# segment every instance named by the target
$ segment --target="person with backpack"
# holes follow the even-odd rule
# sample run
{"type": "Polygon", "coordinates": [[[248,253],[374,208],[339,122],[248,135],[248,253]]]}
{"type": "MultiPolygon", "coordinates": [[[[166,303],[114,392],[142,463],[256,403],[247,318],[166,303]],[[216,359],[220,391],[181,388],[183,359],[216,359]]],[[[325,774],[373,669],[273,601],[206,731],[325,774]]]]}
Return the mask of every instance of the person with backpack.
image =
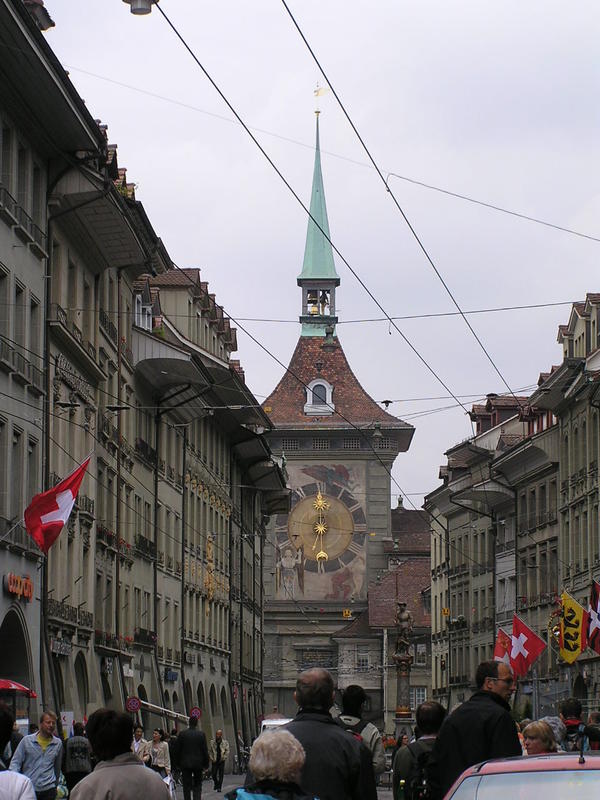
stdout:
{"type": "Polygon", "coordinates": [[[385,756],[381,734],[375,725],[361,717],[361,712],[365,703],[368,699],[365,690],[359,685],[350,685],[342,692],[342,713],[337,719],[338,724],[347,730],[359,736],[372,754],[373,772],[375,776],[384,772],[386,768],[385,756]]]}
{"type": "Polygon", "coordinates": [[[393,771],[393,794],[394,800],[424,800],[430,797],[426,769],[435,741],[446,715],[446,709],[439,703],[435,701],[426,701],[417,708],[416,719],[419,735],[418,739],[399,748],[395,754],[392,767],[393,771]]]}

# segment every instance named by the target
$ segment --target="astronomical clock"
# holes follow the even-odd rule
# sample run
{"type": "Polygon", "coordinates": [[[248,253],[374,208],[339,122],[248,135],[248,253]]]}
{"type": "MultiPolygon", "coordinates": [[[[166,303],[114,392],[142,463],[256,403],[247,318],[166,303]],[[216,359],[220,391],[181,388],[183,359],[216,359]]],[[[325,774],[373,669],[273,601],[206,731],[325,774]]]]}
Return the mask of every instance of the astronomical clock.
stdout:
{"type": "Polygon", "coordinates": [[[364,599],[366,595],[366,521],[364,509],[364,492],[353,494],[359,486],[364,487],[364,482],[354,473],[361,470],[339,466],[326,467],[321,465],[300,467],[298,478],[312,478],[311,472],[322,476],[322,480],[310,480],[292,489],[292,508],[288,515],[278,515],[275,524],[277,548],[276,571],[276,599],[293,599],[343,601],[364,599]]]}

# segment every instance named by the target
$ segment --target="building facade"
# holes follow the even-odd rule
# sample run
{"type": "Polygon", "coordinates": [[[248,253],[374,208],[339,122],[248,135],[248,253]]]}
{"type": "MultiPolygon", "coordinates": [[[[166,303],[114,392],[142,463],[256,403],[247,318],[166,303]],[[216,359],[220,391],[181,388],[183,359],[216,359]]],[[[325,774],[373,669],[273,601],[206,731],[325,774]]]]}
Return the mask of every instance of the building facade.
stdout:
{"type": "Polygon", "coordinates": [[[301,334],[285,374],[263,406],[274,427],[267,437],[274,453],[285,457],[292,497],[292,512],[278,515],[271,523],[265,555],[265,643],[272,656],[265,677],[266,703],[291,716],[296,710],[292,695],[298,671],[314,665],[331,669],[337,681],[340,668],[336,637],[348,620],[367,611],[367,587],[386,566],[383,541],[390,534],[390,471],[396,456],[409,448],[414,428],[384,411],[364,390],[350,368],[336,330],[336,291],[340,283],[333,260],[321,171],[317,116],[317,141],[310,213],[303,266],[298,282],[301,292],[301,334]]]}
{"type": "Polygon", "coordinates": [[[234,357],[237,333],[197,269],[176,270],[108,141],[106,128],[93,120],[20,0],[1,0],[0,37],[10,35],[29,56],[30,72],[21,70],[12,48],[0,48],[3,69],[15,83],[1,85],[2,163],[0,242],[0,389],[8,397],[0,413],[0,453],[9,470],[0,472],[1,563],[8,577],[2,597],[0,639],[11,657],[3,662],[0,677],[15,679],[38,692],[38,707],[29,711],[34,719],[42,704],[80,720],[102,705],[122,709],[128,697],[140,698],[143,725],[171,726],[197,705],[207,734],[221,727],[230,741],[252,740],[263,712],[262,562],[266,519],[289,508],[284,472],[272,456],[264,434],[272,424],[246,385],[243,369],[234,357]],[[90,463],[69,522],[45,560],[17,523],[32,495],[62,479],[91,453],[90,463]],[[44,131],[27,118],[26,105],[35,106],[46,83],[50,107],[44,131]],[[39,578],[47,575],[47,592],[39,578]]]}

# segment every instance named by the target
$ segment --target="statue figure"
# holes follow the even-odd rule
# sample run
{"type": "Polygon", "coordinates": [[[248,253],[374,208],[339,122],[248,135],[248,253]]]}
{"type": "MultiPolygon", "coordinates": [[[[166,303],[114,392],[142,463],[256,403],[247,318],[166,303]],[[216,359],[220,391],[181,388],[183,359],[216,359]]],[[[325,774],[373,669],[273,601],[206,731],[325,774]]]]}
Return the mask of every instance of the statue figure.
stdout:
{"type": "Polygon", "coordinates": [[[407,608],[406,602],[401,601],[397,601],[397,607],[395,619],[397,634],[396,654],[408,655],[411,642],[410,638],[413,628],[413,617],[411,613],[407,608]]]}

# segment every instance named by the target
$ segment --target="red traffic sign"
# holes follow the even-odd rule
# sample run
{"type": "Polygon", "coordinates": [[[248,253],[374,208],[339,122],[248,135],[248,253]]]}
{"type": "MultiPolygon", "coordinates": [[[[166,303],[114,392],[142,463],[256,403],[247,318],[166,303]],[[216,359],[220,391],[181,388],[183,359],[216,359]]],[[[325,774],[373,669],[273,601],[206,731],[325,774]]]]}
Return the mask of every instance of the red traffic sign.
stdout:
{"type": "Polygon", "coordinates": [[[195,718],[197,719],[201,717],[202,713],[201,709],[199,707],[195,706],[191,708],[190,712],[190,716],[191,718],[195,718]]]}
{"type": "Polygon", "coordinates": [[[134,713],[140,710],[141,706],[141,702],[139,698],[135,696],[131,696],[127,698],[125,705],[126,710],[131,713],[134,713]]]}

